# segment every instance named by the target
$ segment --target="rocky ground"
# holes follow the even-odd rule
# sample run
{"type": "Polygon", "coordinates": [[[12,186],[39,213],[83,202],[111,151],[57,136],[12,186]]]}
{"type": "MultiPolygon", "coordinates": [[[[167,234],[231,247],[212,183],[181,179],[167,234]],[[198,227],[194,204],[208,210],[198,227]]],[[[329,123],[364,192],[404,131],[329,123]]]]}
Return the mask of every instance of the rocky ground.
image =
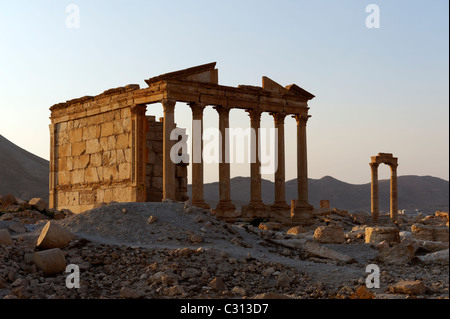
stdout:
{"type": "Polygon", "coordinates": [[[297,299],[336,298],[449,298],[448,213],[437,212],[434,216],[419,217],[414,220],[402,216],[397,224],[391,224],[387,216],[382,216],[378,225],[371,225],[369,214],[350,214],[345,211],[324,209],[315,211],[315,224],[310,226],[286,227],[275,223],[263,222],[228,224],[215,218],[211,212],[183,203],[111,203],[75,216],[67,211],[52,211],[40,200],[25,202],[2,196],[0,200],[0,233],[13,240],[0,239],[0,298],[228,298],[293,298],[297,299]],[[39,236],[48,222],[55,223],[75,235],[62,249],[66,265],[75,264],[80,268],[80,287],[69,289],[66,285],[67,272],[61,271],[53,275],[46,274],[36,261],[35,254],[44,250],[36,247],[39,236]],[[372,272],[365,267],[373,263],[379,268],[380,288],[366,288],[366,279],[372,272]],[[392,229],[395,238],[390,239],[392,229]]]}

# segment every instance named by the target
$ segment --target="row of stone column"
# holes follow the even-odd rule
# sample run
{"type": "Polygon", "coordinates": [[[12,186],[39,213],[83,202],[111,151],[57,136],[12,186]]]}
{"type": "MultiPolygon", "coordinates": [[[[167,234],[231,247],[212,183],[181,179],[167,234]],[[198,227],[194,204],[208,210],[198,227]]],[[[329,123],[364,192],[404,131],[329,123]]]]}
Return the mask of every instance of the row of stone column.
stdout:
{"type": "MultiPolygon", "coordinates": [[[[286,203],[285,194],[285,154],[284,121],[287,114],[280,112],[270,113],[274,118],[274,123],[278,133],[278,147],[277,151],[278,161],[278,167],[275,173],[275,200],[271,210],[283,212],[285,219],[293,216],[296,211],[303,213],[305,209],[313,211],[308,202],[308,184],[306,138],[306,124],[309,117],[307,114],[297,114],[293,116],[297,122],[297,147],[298,199],[291,207],[286,203]]],[[[219,106],[215,106],[219,116],[219,129],[221,136],[221,157],[219,163],[219,201],[216,208],[216,216],[226,219],[232,219],[235,215],[235,205],[231,202],[230,191],[230,160],[224,157],[228,155],[227,148],[226,129],[229,128],[229,116],[230,108],[219,106]]],[[[251,159],[251,178],[250,201],[246,208],[253,212],[266,211],[268,207],[263,203],[261,193],[261,181],[259,151],[259,134],[261,110],[247,110],[250,118],[251,126],[256,135],[256,139],[251,139],[252,155],[256,157],[251,159]]],[[[164,111],[164,149],[163,168],[164,172],[163,185],[163,199],[175,199],[175,191],[174,164],[170,159],[170,150],[173,144],[170,138],[170,133],[174,127],[174,109],[176,101],[172,100],[162,100],[164,111]]],[[[192,204],[204,208],[210,208],[204,201],[203,182],[203,158],[192,160],[192,204]]],[[[193,119],[200,122],[200,132],[196,132],[195,136],[202,136],[203,130],[203,111],[206,105],[197,103],[190,103],[193,119]]],[[[203,140],[192,139],[192,155],[202,154],[203,146],[203,140]]]]}

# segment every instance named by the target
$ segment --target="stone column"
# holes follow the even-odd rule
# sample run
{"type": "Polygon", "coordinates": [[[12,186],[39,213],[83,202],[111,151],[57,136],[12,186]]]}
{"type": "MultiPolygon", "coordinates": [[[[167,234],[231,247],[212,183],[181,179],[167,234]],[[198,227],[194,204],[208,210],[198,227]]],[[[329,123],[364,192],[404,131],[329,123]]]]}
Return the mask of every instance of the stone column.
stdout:
{"type": "Polygon", "coordinates": [[[248,113],[251,121],[251,128],[252,130],[250,148],[251,146],[251,178],[250,201],[248,205],[242,207],[242,214],[245,219],[262,218],[267,219],[269,211],[262,201],[261,192],[261,176],[260,169],[261,165],[259,155],[259,134],[261,111],[252,109],[248,109],[248,113]]]}
{"type": "Polygon", "coordinates": [[[230,181],[230,168],[228,146],[229,139],[227,136],[227,130],[229,127],[229,115],[230,109],[226,107],[221,106],[213,108],[218,112],[219,118],[219,128],[221,139],[220,148],[219,177],[219,202],[216,208],[216,216],[222,219],[230,221],[234,221],[236,217],[235,212],[236,206],[231,202],[230,181]]]}
{"type": "Polygon", "coordinates": [[[193,119],[192,132],[192,205],[204,208],[209,210],[209,205],[205,203],[204,198],[204,185],[203,158],[203,112],[205,105],[198,103],[189,103],[192,110],[193,119]],[[198,122],[200,124],[198,127],[198,122]]]}
{"type": "Polygon", "coordinates": [[[389,165],[391,170],[390,189],[390,215],[391,221],[395,222],[397,221],[398,209],[398,203],[397,182],[397,165],[389,165]]]}
{"type": "Polygon", "coordinates": [[[270,113],[274,118],[274,122],[277,133],[277,157],[276,161],[277,165],[277,169],[275,173],[275,199],[274,203],[271,207],[270,221],[271,220],[287,223],[290,219],[290,206],[286,203],[285,192],[285,150],[284,127],[284,122],[286,114],[283,112],[278,113],[270,113]]]}
{"type": "Polygon", "coordinates": [[[250,144],[252,157],[251,160],[251,196],[250,203],[258,203],[262,202],[261,195],[261,182],[260,165],[259,151],[259,133],[261,113],[259,110],[246,110],[249,114],[251,122],[251,128],[254,133],[254,139],[252,134],[251,142],[250,144]]]}
{"type": "Polygon", "coordinates": [[[378,164],[374,163],[370,163],[371,169],[371,204],[372,222],[377,224],[379,216],[378,187],[378,164]]]}
{"type": "Polygon", "coordinates": [[[56,169],[57,161],[56,157],[57,153],[56,138],[56,125],[50,123],[49,127],[50,133],[50,152],[49,175],[49,208],[58,209],[57,197],[57,193],[56,186],[58,183],[56,179],[58,174],[56,169]]]}
{"type": "Polygon", "coordinates": [[[174,116],[174,112],[176,101],[174,100],[163,100],[162,103],[164,110],[163,135],[163,200],[176,200],[175,191],[176,187],[175,172],[175,163],[171,160],[170,156],[170,152],[173,145],[174,145],[174,141],[170,140],[170,135],[172,131],[175,127],[174,116]]]}
{"type": "Polygon", "coordinates": [[[306,125],[310,115],[306,114],[297,114],[293,116],[297,122],[297,168],[298,196],[298,200],[293,202],[291,208],[291,216],[293,220],[298,220],[299,223],[306,225],[314,223],[312,214],[313,208],[309,203],[308,198],[308,182],[307,159],[307,146],[306,125]]]}

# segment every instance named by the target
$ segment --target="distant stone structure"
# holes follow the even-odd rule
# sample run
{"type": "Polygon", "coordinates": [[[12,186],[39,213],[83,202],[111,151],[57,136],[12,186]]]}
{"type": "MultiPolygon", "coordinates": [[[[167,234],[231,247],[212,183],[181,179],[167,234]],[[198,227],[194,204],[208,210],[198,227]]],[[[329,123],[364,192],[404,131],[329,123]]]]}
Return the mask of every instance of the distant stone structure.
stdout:
{"type": "Polygon", "coordinates": [[[397,221],[398,209],[397,179],[397,174],[398,158],[394,157],[392,153],[380,153],[376,156],[372,156],[370,164],[371,168],[371,205],[372,219],[375,224],[378,220],[379,216],[379,209],[378,186],[378,167],[381,163],[385,164],[389,166],[391,170],[390,187],[390,216],[392,221],[397,221]]]}
{"type": "MultiPolygon", "coordinates": [[[[170,200],[187,201],[187,163],[175,164],[170,160],[170,151],[175,142],[170,139],[170,133],[175,126],[174,115],[176,102],[186,103],[192,108],[193,120],[203,121],[203,112],[206,106],[213,106],[219,117],[219,128],[222,138],[222,152],[219,167],[219,184],[220,200],[215,210],[217,217],[230,221],[249,220],[258,217],[285,223],[309,224],[313,222],[312,207],[308,201],[308,189],[306,124],[310,116],[308,102],[315,96],[294,84],[284,87],[267,77],[262,77],[262,87],[243,85],[231,87],[218,84],[218,71],[215,67],[216,62],[157,76],[145,81],[149,87],[141,89],[138,84],[108,90],[98,96],[88,96],[51,106],[50,208],[67,208],[77,213],[92,208],[97,203],[112,201],[125,202],[136,202],[170,200]],[[235,212],[235,207],[230,198],[230,163],[225,160],[226,130],[229,126],[229,112],[233,109],[244,109],[249,113],[251,126],[257,134],[262,113],[266,112],[274,116],[274,124],[278,131],[278,168],[275,174],[275,203],[270,206],[263,204],[261,196],[261,179],[259,159],[251,163],[251,184],[249,204],[243,207],[240,215],[235,212]],[[297,160],[298,198],[288,205],[285,196],[285,173],[284,120],[289,114],[297,120],[297,160]],[[147,104],[161,103],[165,112],[161,122],[156,122],[154,117],[146,116],[147,104]]],[[[203,196],[203,160],[192,164],[192,205],[208,208],[203,196]]],[[[203,148],[202,140],[192,140],[192,149],[203,148]]],[[[258,142],[253,146],[258,154],[258,142]]]]}

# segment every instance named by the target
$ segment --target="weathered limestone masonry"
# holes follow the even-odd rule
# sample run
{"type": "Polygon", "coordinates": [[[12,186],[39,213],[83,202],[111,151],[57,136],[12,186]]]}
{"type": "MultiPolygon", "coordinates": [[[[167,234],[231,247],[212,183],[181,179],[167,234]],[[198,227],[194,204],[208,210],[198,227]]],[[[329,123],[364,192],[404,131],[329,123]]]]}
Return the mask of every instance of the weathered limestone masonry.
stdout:
{"type": "MultiPolygon", "coordinates": [[[[148,88],[141,89],[138,85],[131,85],[107,91],[95,97],[89,96],[55,105],[51,108],[50,206],[58,209],[66,208],[79,212],[92,208],[96,203],[112,201],[133,202],[169,200],[186,200],[187,181],[186,176],[186,163],[175,165],[170,159],[170,151],[175,142],[170,139],[170,134],[175,125],[174,119],[176,102],[186,103],[192,108],[193,120],[203,121],[203,110],[210,105],[217,111],[219,118],[219,129],[222,134],[222,162],[218,165],[220,200],[215,210],[218,217],[228,221],[249,220],[258,216],[285,223],[308,224],[312,222],[312,206],[308,203],[306,125],[308,118],[308,102],[315,96],[294,84],[284,87],[266,77],[262,77],[262,87],[243,85],[231,87],[218,84],[218,71],[215,67],[216,63],[211,63],[154,77],[146,81],[148,88]],[[261,197],[261,179],[259,158],[251,163],[251,178],[250,203],[243,208],[242,214],[236,213],[230,195],[230,164],[224,159],[227,139],[225,133],[229,125],[229,112],[234,109],[242,109],[248,111],[251,128],[260,128],[261,113],[266,112],[274,116],[274,125],[279,131],[278,142],[281,146],[277,151],[279,164],[275,177],[275,203],[270,206],[263,203],[261,197]],[[285,196],[285,182],[284,123],[286,116],[294,117],[297,123],[298,198],[291,201],[291,205],[287,204],[285,196]],[[161,103],[164,110],[163,122],[156,122],[154,118],[145,116],[147,105],[161,103]]],[[[203,195],[203,160],[193,164],[192,171],[193,204],[207,208],[203,195]]],[[[193,149],[203,149],[202,141],[192,140],[193,149]]]]}
{"type": "MultiPolygon", "coordinates": [[[[161,118],[159,122],[156,121],[154,116],[147,116],[149,127],[146,133],[146,145],[148,152],[148,156],[146,166],[146,201],[155,202],[162,201],[163,197],[163,118],[161,118]]],[[[187,195],[187,163],[182,163],[175,165],[175,177],[177,186],[175,190],[175,196],[177,201],[185,201],[189,199],[187,195]]]]}
{"type": "MultiPolygon", "coordinates": [[[[146,105],[133,104],[132,92],[139,89],[139,85],[130,85],[125,87],[109,90],[95,97],[85,97],[53,106],[50,125],[51,145],[50,176],[50,207],[59,209],[66,208],[77,213],[93,208],[97,203],[114,201],[123,202],[161,201],[162,197],[162,123],[155,122],[155,117],[145,117],[146,105]]],[[[181,165],[174,168],[174,174],[177,178],[176,182],[179,186],[176,195],[179,200],[187,200],[187,168],[181,165]]]]}

